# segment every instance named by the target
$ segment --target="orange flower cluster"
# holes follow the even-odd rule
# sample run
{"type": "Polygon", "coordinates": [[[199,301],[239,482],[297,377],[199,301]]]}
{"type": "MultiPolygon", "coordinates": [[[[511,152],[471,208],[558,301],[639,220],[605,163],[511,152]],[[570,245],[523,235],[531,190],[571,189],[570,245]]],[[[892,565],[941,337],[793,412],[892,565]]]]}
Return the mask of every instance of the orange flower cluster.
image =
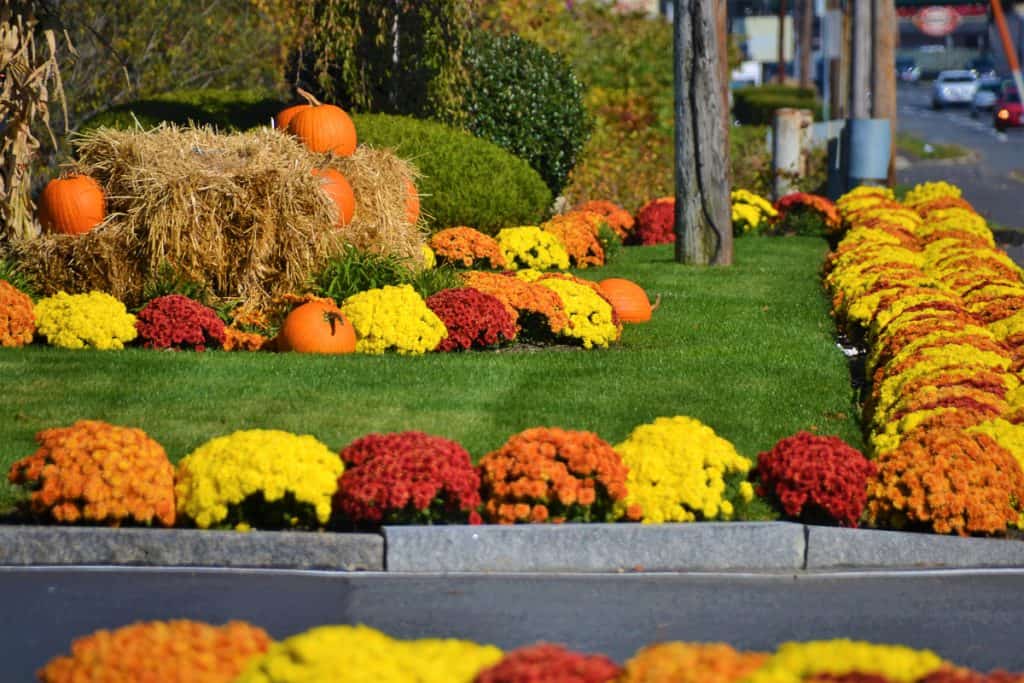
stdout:
{"type": "Polygon", "coordinates": [[[31,487],[30,508],[34,514],[67,523],[82,521],[117,526],[123,523],[173,525],[175,521],[174,470],[162,446],[139,429],[115,426],[104,422],[83,420],[69,427],[46,429],[35,435],[40,446],[35,453],[14,463],[8,475],[9,482],[31,487]]]}
{"type": "Polygon", "coordinates": [[[248,332],[233,326],[228,326],[224,328],[225,336],[222,348],[226,351],[258,351],[264,349],[270,343],[271,339],[257,332],[248,332]]]}
{"type": "Polygon", "coordinates": [[[635,228],[635,219],[629,211],[615,203],[607,200],[590,200],[579,205],[574,210],[578,212],[586,212],[599,214],[618,236],[624,243],[635,228]]]}
{"type": "Polygon", "coordinates": [[[473,268],[505,269],[508,265],[497,241],[492,237],[470,227],[460,226],[441,230],[430,238],[429,245],[439,259],[452,265],[473,268]]]}
{"type": "Polygon", "coordinates": [[[1018,520],[1020,506],[1024,501],[1024,473],[1012,454],[985,434],[969,434],[960,429],[937,427],[933,429],[918,429],[905,436],[899,448],[882,454],[876,461],[880,471],[877,480],[869,483],[867,513],[872,523],[901,528],[906,527],[932,530],[937,533],[956,533],[960,535],[1001,533],[1018,520]]]}
{"type": "Polygon", "coordinates": [[[732,683],[741,681],[761,667],[770,655],[766,653],[752,652],[739,652],[725,643],[701,643],[667,642],[646,647],[637,652],[626,664],[624,672],[616,683],[732,683]]]}
{"type": "Polygon", "coordinates": [[[827,232],[834,233],[840,229],[842,222],[835,204],[826,197],[814,194],[801,192],[793,192],[779,199],[775,206],[779,214],[776,222],[784,225],[790,213],[809,210],[818,214],[825,226],[827,232]]]}
{"type": "Polygon", "coordinates": [[[0,280],[0,347],[20,347],[32,342],[35,331],[35,316],[32,302],[30,298],[5,280],[0,280]]]}
{"type": "Polygon", "coordinates": [[[538,335],[556,335],[565,330],[569,323],[564,304],[558,294],[551,290],[538,284],[529,282],[511,275],[472,271],[465,274],[465,281],[467,286],[495,297],[504,304],[522,329],[525,336],[538,335]]]}
{"type": "Polygon", "coordinates": [[[137,622],[113,631],[101,630],[73,641],[71,656],[57,656],[38,671],[38,678],[43,683],[175,683],[230,683],[240,674],[251,659],[266,652],[273,641],[264,630],[241,621],[233,621],[219,627],[188,620],[137,622]]]}
{"type": "Polygon", "coordinates": [[[542,229],[556,236],[561,242],[568,253],[573,266],[581,268],[605,265],[605,254],[598,237],[597,229],[588,222],[583,212],[569,212],[555,217],[541,225],[542,229]]]}
{"type": "MultiPolygon", "coordinates": [[[[492,522],[511,524],[519,522],[589,522],[612,521],[617,517],[616,504],[625,500],[628,469],[621,457],[610,445],[591,432],[538,427],[529,429],[512,436],[501,448],[484,455],[479,464],[485,518],[492,522]]],[[[629,517],[639,519],[639,510],[630,510],[629,517]]]]}

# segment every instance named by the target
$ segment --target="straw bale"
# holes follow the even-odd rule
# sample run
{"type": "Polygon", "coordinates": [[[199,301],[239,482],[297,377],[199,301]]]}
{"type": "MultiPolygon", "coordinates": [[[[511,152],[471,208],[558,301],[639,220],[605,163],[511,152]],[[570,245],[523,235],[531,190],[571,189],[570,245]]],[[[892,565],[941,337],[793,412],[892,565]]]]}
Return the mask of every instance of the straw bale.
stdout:
{"type": "Polygon", "coordinates": [[[307,279],[347,242],[364,249],[418,260],[425,234],[406,220],[406,183],[417,178],[414,166],[388,152],[360,147],[352,157],[342,159],[313,154],[292,137],[268,128],[223,135],[209,128],[163,125],[150,131],[97,128],[76,140],[78,158],[70,170],[95,176],[107,193],[108,215],[103,224],[83,236],[45,235],[12,243],[10,248],[26,270],[36,275],[46,292],[100,289],[131,305],[140,305],[144,284],[163,262],[170,263],[181,275],[204,284],[217,298],[242,301],[258,309],[286,292],[301,291],[307,279]],[[352,221],[343,230],[333,228],[338,212],[310,171],[329,166],[339,170],[353,186],[357,207],[352,221]]]}

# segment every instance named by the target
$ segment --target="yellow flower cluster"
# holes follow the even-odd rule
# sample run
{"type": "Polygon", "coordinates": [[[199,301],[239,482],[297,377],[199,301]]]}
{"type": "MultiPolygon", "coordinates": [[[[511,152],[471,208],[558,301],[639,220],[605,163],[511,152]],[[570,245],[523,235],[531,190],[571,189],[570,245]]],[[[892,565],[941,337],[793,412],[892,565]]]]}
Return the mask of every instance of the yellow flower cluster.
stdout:
{"type": "Polygon", "coordinates": [[[931,650],[917,650],[898,645],[879,644],[845,639],[802,642],[790,642],[782,644],[760,669],[744,680],[743,683],[799,683],[812,676],[819,674],[830,674],[838,676],[851,673],[876,674],[894,682],[911,683],[941,668],[946,663],[931,650]]]}
{"type": "MultiPolygon", "coordinates": [[[[262,495],[264,501],[269,504],[281,501],[290,493],[298,505],[310,506],[315,514],[315,521],[324,525],[331,515],[331,500],[344,469],[341,458],[313,436],[302,436],[283,431],[255,429],[239,431],[210,440],[182,459],[178,465],[175,489],[179,513],[193,520],[198,527],[207,528],[230,521],[241,525],[245,530],[255,519],[228,519],[239,513],[239,508],[249,496],[262,495]]],[[[287,520],[294,524],[300,520],[296,514],[287,520]]]]}
{"type": "Polygon", "coordinates": [[[563,302],[565,311],[569,319],[569,325],[560,332],[564,336],[579,340],[587,350],[595,346],[607,348],[610,343],[619,339],[622,327],[614,322],[612,308],[609,303],[590,287],[569,280],[556,277],[538,279],[538,284],[555,292],[563,302]]]}
{"type": "Polygon", "coordinates": [[[565,270],[569,268],[569,254],[558,238],[553,234],[533,225],[501,229],[496,237],[508,267],[513,270],[521,268],[534,268],[542,270],[556,269],[565,270]]]}
{"type": "Polygon", "coordinates": [[[861,185],[851,190],[839,198],[836,202],[837,208],[844,217],[848,214],[854,213],[861,208],[875,204],[881,201],[890,201],[894,199],[894,192],[886,187],[861,185]]]}
{"type": "Polygon", "coordinates": [[[980,433],[988,435],[1001,446],[1010,452],[1019,463],[1024,467],[1024,425],[1011,423],[1004,419],[999,418],[976,425],[968,429],[968,433],[980,433]]]}
{"type": "Polygon", "coordinates": [[[351,321],[357,336],[356,351],[370,354],[381,354],[388,350],[394,350],[401,354],[422,354],[435,349],[448,334],[446,327],[439,317],[428,307],[422,297],[409,285],[399,285],[373,289],[358,293],[346,299],[341,306],[342,313],[351,321]]]}
{"type": "Polygon", "coordinates": [[[343,681],[347,683],[471,683],[479,672],[499,661],[504,654],[498,647],[451,639],[398,640],[370,627],[339,625],[315,628],[272,645],[264,656],[253,661],[234,683],[304,683],[316,681],[343,681]]]}
{"type": "MultiPolygon", "coordinates": [[[[751,461],[739,454],[731,443],[720,437],[709,427],[689,416],[659,417],[652,423],[639,426],[632,431],[627,440],[615,447],[629,468],[625,506],[639,505],[643,511],[643,523],[686,522],[698,520],[730,519],[734,511],[733,502],[726,498],[725,475],[750,472],[751,461]]],[[[738,495],[747,502],[753,498],[753,489],[749,482],[741,482],[738,495]]]]}
{"type": "Polygon", "coordinates": [[[422,260],[424,269],[429,270],[434,269],[437,264],[437,259],[434,251],[428,244],[423,244],[421,247],[422,260]]]}
{"type": "Polygon", "coordinates": [[[944,198],[960,198],[963,192],[955,185],[942,181],[926,182],[918,184],[907,193],[904,198],[904,203],[912,207],[937,199],[944,198]]]}
{"type": "Polygon", "coordinates": [[[119,350],[136,337],[135,316],[127,312],[124,304],[108,294],[96,290],[85,294],[70,295],[62,292],[39,301],[35,308],[37,331],[44,336],[50,344],[69,349],[93,348],[101,350],[119,350]]]}
{"type": "Polygon", "coordinates": [[[732,221],[735,234],[746,234],[763,230],[771,220],[777,217],[778,213],[772,204],[767,200],[752,192],[742,189],[731,192],[731,204],[732,221]]]}

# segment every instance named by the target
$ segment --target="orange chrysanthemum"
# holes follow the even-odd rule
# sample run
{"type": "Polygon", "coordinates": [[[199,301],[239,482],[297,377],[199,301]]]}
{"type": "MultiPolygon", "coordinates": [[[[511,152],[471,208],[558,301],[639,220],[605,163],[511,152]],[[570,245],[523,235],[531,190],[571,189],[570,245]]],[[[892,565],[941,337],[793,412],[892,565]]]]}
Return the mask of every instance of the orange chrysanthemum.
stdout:
{"type": "Polygon", "coordinates": [[[733,683],[744,679],[762,666],[769,656],[765,653],[753,652],[738,652],[729,645],[721,643],[701,643],[667,642],[644,647],[628,661],[617,683],[733,683]]]}
{"type": "Polygon", "coordinates": [[[43,683],[76,683],[83,680],[92,683],[185,683],[230,683],[240,674],[251,659],[266,652],[273,641],[264,630],[241,621],[233,621],[220,627],[188,620],[140,622],[113,631],[101,630],[73,641],[71,655],[55,657],[38,671],[38,678],[43,683]]]}
{"type": "Polygon", "coordinates": [[[139,429],[116,426],[100,421],[82,420],[69,427],[46,429],[35,435],[40,446],[35,453],[14,463],[8,475],[9,482],[31,487],[30,508],[34,514],[61,522],[73,523],[80,521],[117,526],[123,523],[173,525],[175,520],[174,470],[162,446],[139,429]]]}
{"type": "Polygon", "coordinates": [[[35,332],[35,318],[33,305],[31,299],[25,294],[4,280],[0,280],[0,347],[20,347],[31,342],[35,332]]]}
{"type": "Polygon", "coordinates": [[[600,214],[608,225],[614,230],[621,240],[625,241],[634,229],[635,219],[627,210],[611,201],[603,200],[591,200],[577,206],[575,211],[588,212],[600,214]]]}
{"type": "Polygon", "coordinates": [[[499,449],[484,456],[479,463],[485,519],[507,525],[518,522],[611,521],[616,517],[615,504],[625,500],[628,469],[621,457],[609,444],[592,432],[563,430],[558,428],[532,428],[514,435],[499,449]]]}
{"type": "Polygon", "coordinates": [[[876,462],[879,468],[878,477],[868,485],[868,517],[871,524],[900,528],[906,526],[921,528],[944,534],[955,533],[961,535],[1003,533],[1018,520],[1019,507],[1024,500],[1024,471],[1011,453],[985,434],[969,434],[959,430],[939,427],[935,429],[917,429],[905,436],[897,449],[880,455],[876,462]]]}
{"type": "Polygon", "coordinates": [[[443,229],[430,238],[429,245],[439,259],[454,265],[470,268],[504,269],[508,266],[498,242],[494,238],[472,228],[463,226],[443,229]]]}
{"type": "Polygon", "coordinates": [[[581,268],[604,265],[605,259],[604,252],[596,233],[590,225],[574,214],[563,214],[543,224],[542,229],[556,236],[567,250],[573,266],[581,268]]]}

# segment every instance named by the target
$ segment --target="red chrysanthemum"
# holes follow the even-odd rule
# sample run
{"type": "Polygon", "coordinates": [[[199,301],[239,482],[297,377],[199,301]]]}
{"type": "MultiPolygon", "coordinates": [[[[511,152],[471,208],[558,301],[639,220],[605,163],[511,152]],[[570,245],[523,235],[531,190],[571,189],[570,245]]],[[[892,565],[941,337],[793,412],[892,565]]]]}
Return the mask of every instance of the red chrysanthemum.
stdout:
{"type": "Polygon", "coordinates": [[[225,326],[214,310],[182,295],[171,294],[153,299],[139,312],[136,322],[136,328],[144,346],[148,348],[204,351],[207,346],[223,346],[225,339],[225,326]]]}
{"type": "Polygon", "coordinates": [[[674,242],[675,201],[673,197],[662,197],[649,202],[640,209],[636,217],[635,228],[630,238],[632,244],[650,245],[674,242]]]}
{"type": "Polygon", "coordinates": [[[516,322],[501,301],[494,296],[469,287],[438,291],[426,299],[427,306],[441,319],[448,331],[448,335],[438,347],[439,351],[450,351],[490,348],[515,339],[517,331],[516,322]]]}
{"type": "Polygon", "coordinates": [[[819,516],[823,513],[830,520],[845,526],[856,527],[866,504],[868,479],[876,474],[876,467],[858,451],[837,437],[814,435],[803,431],[793,436],[781,439],[770,451],[759,453],[757,469],[761,484],[761,494],[772,493],[777,497],[787,515],[795,518],[819,516]]]}
{"type": "Polygon", "coordinates": [[[480,504],[480,480],[467,451],[457,442],[419,432],[409,431],[399,433],[367,435],[349,444],[340,454],[346,465],[334,498],[334,509],[347,519],[356,523],[392,523],[481,522],[477,509],[480,504]]]}
{"type": "Polygon", "coordinates": [[[606,683],[615,679],[622,670],[614,661],[603,655],[588,655],[573,651],[557,644],[539,643],[508,652],[498,663],[480,672],[473,683],[606,683]]]}

